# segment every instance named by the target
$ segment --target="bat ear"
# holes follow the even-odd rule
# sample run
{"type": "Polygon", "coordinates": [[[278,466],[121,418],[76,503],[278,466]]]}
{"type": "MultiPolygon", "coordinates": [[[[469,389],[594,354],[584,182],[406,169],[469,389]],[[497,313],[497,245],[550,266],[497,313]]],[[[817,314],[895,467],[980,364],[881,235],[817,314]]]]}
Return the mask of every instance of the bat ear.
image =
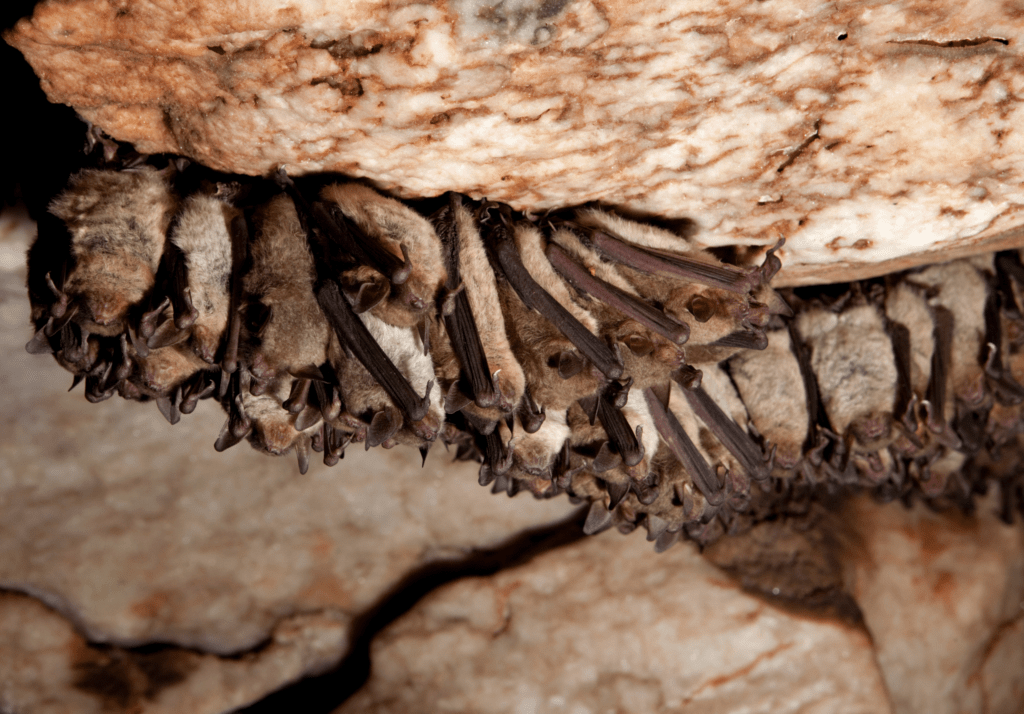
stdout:
{"type": "Polygon", "coordinates": [[[673,380],[685,390],[698,389],[701,385],[703,374],[700,370],[695,368],[690,365],[684,365],[671,375],[673,380]]]}
{"type": "Polygon", "coordinates": [[[246,326],[250,333],[258,337],[262,335],[267,326],[273,318],[273,307],[257,301],[251,303],[246,307],[245,312],[247,322],[246,326]]]}
{"type": "Polygon", "coordinates": [[[591,426],[595,424],[597,418],[598,406],[598,397],[595,395],[589,395],[578,400],[579,405],[583,410],[588,419],[591,426]]]}
{"type": "Polygon", "coordinates": [[[558,373],[560,378],[564,380],[569,379],[578,374],[582,371],[585,365],[585,361],[583,357],[576,352],[571,350],[562,350],[558,356],[558,373]]]}
{"type": "Polygon", "coordinates": [[[458,381],[452,383],[445,397],[445,403],[444,407],[447,415],[458,413],[473,401],[460,390],[458,381]]]}
{"type": "Polygon", "coordinates": [[[391,282],[396,285],[404,284],[409,278],[413,266],[410,258],[409,249],[404,242],[400,244],[400,248],[403,258],[402,265],[393,272],[391,276],[391,282]]]}
{"type": "Polygon", "coordinates": [[[180,411],[177,406],[173,403],[172,399],[166,396],[161,396],[156,399],[157,406],[160,412],[171,425],[177,424],[180,419],[180,411]]]}
{"type": "Polygon", "coordinates": [[[366,444],[366,449],[380,445],[395,435],[402,425],[403,421],[400,413],[392,407],[386,407],[375,414],[367,431],[366,444]]]}
{"type": "Polygon", "coordinates": [[[377,275],[377,279],[360,283],[357,290],[346,290],[345,292],[354,313],[359,314],[369,311],[381,303],[390,293],[390,285],[383,276],[377,275]]]}
{"type": "MultiPolygon", "coordinates": [[[[306,408],[311,384],[311,379],[295,379],[292,384],[290,394],[288,399],[284,401],[282,406],[291,413],[295,414],[299,414],[306,408]]],[[[295,427],[300,430],[299,427],[295,427]]]]}
{"type": "Polygon", "coordinates": [[[619,466],[622,462],[621,456],[613,450],[609,441],[605,441],[601,446],[597,454],[592,463],[592,468],[595,473],[603,473],[619,466]]]}
{"type": "Polygon", "coordinates": [[[668,521],[648,512],[646,519],[646,526],[648,533],[646,538],[648,542],[656,541],[662,534],[666,532],[669,525],[668,521]]]}
{"type": "Polygon", "coordinates": [[[47,335],[50,336],[62,330],[78,312],[78,305],[73,305],[61,315],[53,317],[52,323],[48,320],[47,325],[43,328],[47,330],[47,335]]]}
{"type": "Polygon", "coordinates": [[[295,419],[294,428],[298,431],[304,431],[316,425],[322,418],[322,416],[319,409],[310,406],[302,410],[295,419]]]}
{"type": "Polygon", "coordinates": [[[655,553],[663,553],[677,543],[678,543],[681,538],[682,531],[680,529],[676,531],[666,531],[655,540],[655,553]]]}
{"type": "Polygon", "coordinates": [[[626,337],[623,341],[633,354],[639,357],[643,357],[651,354],[654,350],[654,345],[651,339],[635,333],[626,337]]]}

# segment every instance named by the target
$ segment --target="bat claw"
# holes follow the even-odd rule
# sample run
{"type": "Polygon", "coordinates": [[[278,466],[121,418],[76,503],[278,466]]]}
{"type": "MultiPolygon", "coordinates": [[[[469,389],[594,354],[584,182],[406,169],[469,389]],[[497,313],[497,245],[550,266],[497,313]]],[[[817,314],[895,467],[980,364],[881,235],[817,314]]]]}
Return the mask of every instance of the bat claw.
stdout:
{"type": "Polygon", "coordinates": [[[609,502],[607,508],[613,511],[629,492],[630,486],[628,482],[618,482],[606,481],[606,488],[609,498],[609,502]]]}
{"type": "Polygon", "coordinates": [[[583,531],[585,535],[594,535],[610,528],[613,524],[614,519],[612,513],[600,501],[594,501],[591,505],[583,527],[583,531]]]}
{"type": "Polygon", "coordinates": [[[309,466],[309,450],[310,442],[304,437],[297,439],[295,446],[296,453],[299,471],[303,476],[307,473],[309,466]]]}
{"type": "Polygon", "coordinates": [[[403,258],[403,263],[392,273],[391,282],[395,285],[400,285],[406,283],[411,273],[412,267],[408,246],[404,242],[399,245],[403,258]]]}

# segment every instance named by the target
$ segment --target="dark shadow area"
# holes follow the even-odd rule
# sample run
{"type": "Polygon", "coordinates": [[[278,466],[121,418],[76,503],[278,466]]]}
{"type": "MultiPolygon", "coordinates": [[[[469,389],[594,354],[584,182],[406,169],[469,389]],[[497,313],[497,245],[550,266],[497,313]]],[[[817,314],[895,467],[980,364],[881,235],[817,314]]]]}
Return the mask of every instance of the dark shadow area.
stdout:
{"type": "MultiPolygon", "coordinates": [[[[0,183],[0,197],[7,206],[23,201],[33,219],[38,220],[45,211],[50,198],[63,189],[68,175],[82,163],[86,126],[71,107],[49,103],[41,88],[39,80],[20,52],[4,42],[0,42],[0,64],[4,69],[6,89],[10,104],[6,113],[8,126],[1,151],[4,170],[0,183]]],[[[15,25],[20,18],[31,15],[36,2],[23,0],[14,0],[2,4],[0,19],[5,33],[15,25]]]]}
{"type": "Polygon", "coordinates": [[[283,711],[301,711],[307,714],[330,713],[365,685],[371,673],[370,649],[375,636],[390,624],[413,608],[421,599],[437,588],[463,578],[489,576],[499,571],[524,564],[542,554],[579,541],[586,537],[582,530],[587,512],[585,508],[558,523],[524,532],[494,548],[472,551],[463,558],[428,564],[406,576],[374,606],[352,623],[351,646],[348,655],[330,672],[298,681],[271,694],[260,701],[240,711],[246,714],[268,714],[283,711]]]}

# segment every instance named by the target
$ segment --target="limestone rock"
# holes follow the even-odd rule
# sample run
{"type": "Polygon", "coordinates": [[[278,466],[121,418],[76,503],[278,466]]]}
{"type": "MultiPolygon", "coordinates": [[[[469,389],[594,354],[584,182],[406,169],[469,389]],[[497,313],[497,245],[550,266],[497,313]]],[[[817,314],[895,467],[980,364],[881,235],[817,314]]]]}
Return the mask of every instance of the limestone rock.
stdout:
{"type": "Polygon", "coordinates": [[[954,512],[936,513],[919,504],[911,510],[895,507],[879,507],[863,497],[853,500],[842,517],[856,534],[846,560],[852,568],[852,591],[872,635],[878,662],[897,712],[965,712],[1014,714],[1024,708],[1024,526],[1019,522],[1010,528],[997,519],[995,498],[979,501],[976,514],[968,518],[954,512]]]}
{"type": "Polygon", "coordinates": [[[6,36],[34,66],[51,101],[73,105],[85,119],[146,152],[172,152],[228,172],[264,174],[283,164],[293,173],[334,171],[365,178],[402,197],[422,197],[455,190],[533,211],[597,201],[669,219],[694,220],[699,242],[709,245],[769,245],[786,236],[780,285],[845,280],[1024,242],[1023,75],[1018,43],[1024,21],[1009,4],[970,0],[833,3],[674,0],[639,10],[628,0],[595,3],[588,0],[462,0],[421,4],[276,2],[221,3],[210,0],[157,5],[136,0],[49,0],[6,36]]]}
{"type": "Polygon", "coordinates": [[[61,616],[28,597],[8,593],[0,595],[0,711],[22,714],[88,714],[106,712],[124,712],[213,714],[233,710],[304,674],[322,670],[335,662],[347,645],[347,619],[329,615],[298,615],[280,622],[258,653],[241,658],[224,658],[171,647],[145,651],[134,651],[89,644],[61,616]]]}
{"type": "Polygon", "coordinates": [[[642,537],[608,532],[489,578],[467,579],[438,590],[379,636],[372,649],[373,669],[368,686],[338,710],[337,714],[361,712],[591,712],[624,711],[777,712],[832,711],[876,713],[890,711],[882,678],[874,662],[870,639],[862,629],[834,621],[785,612],[747,594],[699,556],[689,543],[658,555],[642,537]]]}

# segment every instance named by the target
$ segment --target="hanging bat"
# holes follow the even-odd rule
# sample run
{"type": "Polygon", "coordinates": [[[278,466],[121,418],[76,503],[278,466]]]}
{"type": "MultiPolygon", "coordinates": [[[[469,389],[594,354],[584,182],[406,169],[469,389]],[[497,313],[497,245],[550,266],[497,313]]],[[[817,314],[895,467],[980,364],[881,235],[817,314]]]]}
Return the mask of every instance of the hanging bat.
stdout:
{"type": "Polygon", "coordinates": [[[728,361],[729,372],[755,428],[775,450],[774,464],[783,472],[792,472],[802,459],[810,423],[810,404],[799,362],[793,348],[788,329],[782,328],[767,331],[768,344],[765,350],[740,352],[728,361]]]}
{"type": "Polygon", "coordinates": [[[444,412],[440,391],[433,388],[434,366],[430,355],[426,354],[415,330],[390,325],[369,312],[357,316],[371,337],[384,353],[386,359],[397,369],[414,393],[425,392],[427,401],[427,412],[418,419],[404,419],[403,414],[384,389],[358,360],[345,358],[336,363],[341,385],[342,398],[349,413],[358,417],[368,416],[367,447],[384,444],[394,438],[395,442],[420,446],[435,440],[444,422],[444,412]]]}
{"type": "MultiPolygon", "coordinates": [[[[306,239],[293,203],[288,196],[282,194],[273,198],[255,213],[256,235],[249,248],[251,266],[241,285],[248,305],[249,324],[241,341],[244,348],[242,359],[255,380],[257,392],[283,375],[298,375],[298,393],[308,393],[310,377],[305,375],[325,362],[332,333],[312,291],[316,272],[306,239]]],[[[298,412],[306,405],[303,400],[294,404],[298,412]]]]}
{"type": "Polygon", "coordinates": [[[905,371],[910,394],[906,404],[900,404],[903,400],[898,397],[894,406],[894,416],[906,424],[910,430],[916,430],[916,407],[928,399],[928,387],[931,377],[931,365],[935,350],[933,310],[929,306],[921,290],[905,280],[887,287],[884,306],[885,314],[891,325],[896,326],[901,334],[898,338],[895,334],[893,342],[897,356],[896,365],[899,371],[905,371]]]}
{"type": "Polygon", "coordinates": [[[933,384],[928,405],[931,412],[928,422],[935,432],[947,433],[949,424],[960,441],[966,441],[972,451],[982,446],[981,425],[992,400],[984,367],[988,353],[984,320],[978,320],[978,314],[983,315],[989,298],[990,287],[988,276],[994,272],[991,255],[986,259],[976,258],[932,266],[908,276],[908,281],[933,291],[928,303],[936,313],[936,356],[933,362],[933,384]]]}
{"type": "Polygon", "coordinates": [[[689,326],[644,300],[613,265],[601,261],[597,254],[582,245],[571,231],[561,229],[555,231],[545,253],[553,267],[577,292],[590,297],[585,306],[599,320],[601,334],[623,345],[626,349],[620,350],[625,370],[633,379],[634,386],[641,390],[653,384],[662,383],[684,363],[685,353],[680,347],[689,337],[689,326]]]}
{"type": "Polygon", "coordinates": [[[277,379],[263,394],[253,395],[250,390],[241,390],[240,395],[240,409],[252,426],[247,438],[254,449],[277,456],[295,450],[300,473],[305,474],[308,468],[310,444],[313,436],[321,427],[320,414],[315,406],[307,406],[297,415],[283,406],[293,392],[288,379],[277,379]]]}
{"type": "Polygon", "coordinates": [[[518,417],[515,421],[515,447],[513,453],[514,463],[521,470],[527,474],[549,480],[553,478],[553,468],[571,434],[564,411],[553,411],[547,414],[542,424],[534,432],[527,432],[518,417]]]}
{"type": "Polygon", "coordinates": [[[169,239],[181,251],[187,277],[187,290],[195,315],[190,328],[189,343],[196,355],[206,362],[212,364],[217,354],[228,323],[233,263],[231,225],[239,212],[214,196],[195,194],[185,199],[169,239]]]}
{"type": "MultiPolygon", "coordinates": [[[[477,413],[483,418],[497,419],[500,413],[512,411],[524,396],[525,380],[522,368],[513,353],[507,334],[495,277],[473,217],[456,194],[450,194],[448,206],[435,218],[442,244],[447,277],[445,284],[446,295],[441,312],[448,345],[458,364],[440,363],[437,368],[446,376],[445,386],[458,390],[464,384],[467,395],[481,410],[492,410],[477,413]]],[[[459,395],[454,392],[447,408],[453,413],[459,405],[459,395]]]]}
{"type": "Polygon", "coordinates": [[[436,296],[445,278],[441,244],[430,222],[401,203],[360,184],[351,183],[327,185],[321,192],[321,197],[329,206],[326,211],[332,219],[329,225],[340,232],[349,231],[358,243],[353,252],[365,251],[364,265],[388,279],[391,290],[371,309],[378,318],[398,327],[420,327],[433,308],[436,296]]]}
{"type": "Polygon", "coordinates": [[[493,221],[488,234],[488,242],[503,276],[524,304],[556,326],[594,366],[610,379],[622,377],[622,364],[615,352],[578,319],[579,310],[570,309],[572,302],[564,285],[553,294],[545,288],[562,285],[543,252],[543,239],[535,227],[527,225],[510,226],[508,216],[502,215],[493,221]]]}
{"type": "Polygon", "coordinates": [[[86,333],[115,336],[126,330],[125,319],[130,307],[139,303],[152,287],[164,247],[167,230],[176,207],[176,199],[169,185],[170,169],[159,171],[147,165],[121,171],[84,170],[71,178],[67,189],[50,204],[50,211],[65,223],[71,236],[70,251],[73,265],[51,311],[59,318],[69,311],[76,311],[75,319],[86,333]]]}
{"type": "Polygon", "coordinates": [[[618,270],[645,299],[664,307],[665,313],[685,323],[691,330],[685,351],[689,363],[718,362],[739,349],[761,349],[764,345],[763,328],[771,314],[791,315],[787,305],[767,284],[782,265],[774,254],[781,243],[767,252],[764,264],[759,268],[743,268],[723,264],[705,251],[696,249],[687,241],[667,231],[626,220],[602,211],[591,209],[577,212],[576,221],[565,224],[584,244],[618,265],[618,270]]]}
{"type": "Polygon", "coordinates": [[[819,386],[826,413],[834,431],[839,434],[849,434],[862,450],[873,451],[888,445],[892,438],[894,400],[897,384],[897,370],[892,346],[882,316],[873,304],[855,304],[838,313],[823,308],[813,307],[801,313],[795,322],[798,333],[811,350],[811,364],[819,386]]]}

